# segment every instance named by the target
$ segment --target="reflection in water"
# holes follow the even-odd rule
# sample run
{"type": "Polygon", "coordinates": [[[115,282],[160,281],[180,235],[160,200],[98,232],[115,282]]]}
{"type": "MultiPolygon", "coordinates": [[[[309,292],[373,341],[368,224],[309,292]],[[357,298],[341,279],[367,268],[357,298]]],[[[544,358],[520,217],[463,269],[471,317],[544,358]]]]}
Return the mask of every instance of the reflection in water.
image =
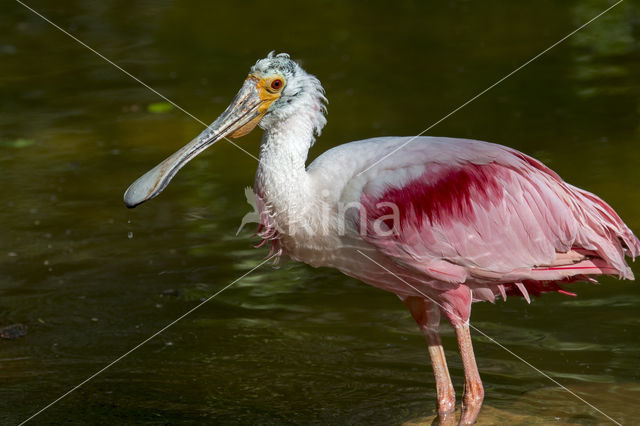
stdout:
{"type": "MultiPolygon", "coordinates": [[[[14,425],[258,264],[267,252],[250,247],[257,242],[248,226],[235,235],[248,207],[242,190],[252,184],[256,161],[225,143],[190,164],[162,196],[132,212],[122,206],[121,193],[134,178],[197,134],[202,126],[178,111],[153,104],[161,100],[14,3],[0,5],[0,25],[8,30],[0,45],[0,206],[0,325],[28,324],[27,337],[1,343],[0,423],[14,425]]],[[[278,2],[280,17],[266,16],[244,2],[191,6],[183,2],[100,2],[89,0],[58,7],[41,5],[47,15],[206,122],[218,115],[233,95],[248,66],[271,49],[287,50],[324,81],[329,99],[329,126],[313,148],[312,157],[339,143],[373,136],[415,134],[604,8],[599,2],[540,2],[531,7],[515,2],[444,2],[367,4],[278,2]]],[[[105,423],[346,424],[396,424],[433,413],[435,394],[425,343],[397,298],[325,269],[315,269],[291,262],[276,269],[266,265],[41,415],[41,423],[86,423],[98,418],[105,423]]],[[[434,134],[482,139],[503,143],[540,157],[570,182],[603,195],[636,231],[640,230],[638,96],[637,4],[628,1],[433,129],[434,134]]],[[[640,317],[638,286],[604,279],[602,285],[575,285],[578,298],[552,294],[528,305],[520,299],[473,306],[475,325],[619,420],[631,424],[637,414],[640,317]]],[[[473,338],[487,394],[484,422],[504,418],[525,422],[599,423],[604,419],[480,335],[473,338]]],[[[463,383],[453,332],[446,328],[442,334],[454,382],[463,383]]],[[[243,139],[243,147],[256,154],[259,135],[243,139]]]]}
{"type": "MultiPolygon", "coordinates": [[[[505,410],[489,406],[483,408],[482,414],[476,425],[494,425],[498,424],[521,425],[551,424],[558,425],[589,424],[605,424],[602,419],[606,418],[594,409],[586,410],[579,406],[575,407],[568,407],[564,401],[568,395],[566,391],[557,387],[545,387],[529,392],[520,397],[514,405],[505,410]],[[531,411],[533,407],[537,407],[532,414],[521,414],[531,411]]],[[[604,408],[605,414],[622,424],[633,424],[637,419],[636,415],[626,414],[628,405],[635,405],[640,397],[640,385],[632,383],[622,383],[611,385],[587,385],[571,386],[571,390],[582,397],[589,398],[589,402],[598,409],[604,408]]],[[[403,424],[406,426],[425,426],[433,424],[435,416],[412,419],[403,424]]],[[[444,424],[456,425],[455,420],[444,424]]],[[[456,417],[460,415],[458,410],[456,417]]]]}

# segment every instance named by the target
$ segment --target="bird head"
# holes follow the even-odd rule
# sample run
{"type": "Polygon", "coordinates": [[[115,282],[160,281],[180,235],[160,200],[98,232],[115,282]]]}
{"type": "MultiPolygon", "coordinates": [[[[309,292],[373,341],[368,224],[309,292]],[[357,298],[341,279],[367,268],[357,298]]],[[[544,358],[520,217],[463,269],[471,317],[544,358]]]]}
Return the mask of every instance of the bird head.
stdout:
{"type": "Polygon", "coordinates": [[[319,135],[326,122],[324,115],[326,111],[324,91],[319,80],[314,76],[304,71],[300,65],[294,61],[285,53],[274,55],[272,51],[266,58],[258,60],[251,70],[250,75],[262,80],[267,84],[277,83],[279,79],[284,85],[277,98],[270,107],[259,123],[260,127],[267,130],[274,126],[275,124],[284,120],[290,115],[304,111],[311,112],[308,116],[315,133],[319,135]]]}
{"type": "Polygon", "coordinates": [[[280,122],[303,109],[315,112],[309,115],[310,124],[318,135],[326,122],[324,115],[326,99],[321,85],[318,79],[307,73],[285,53],[275,55],[272,51],[266,58],[258,60],[251,69],[241,88],[224,112],[196,138],[135,181],[124,194],[125,205],[132,208],[156,196],[165,189],[171,180],[185,164],[214,143],[226,137],[239,138],[249,133],[258,125],[267,131],[280,122]]]}

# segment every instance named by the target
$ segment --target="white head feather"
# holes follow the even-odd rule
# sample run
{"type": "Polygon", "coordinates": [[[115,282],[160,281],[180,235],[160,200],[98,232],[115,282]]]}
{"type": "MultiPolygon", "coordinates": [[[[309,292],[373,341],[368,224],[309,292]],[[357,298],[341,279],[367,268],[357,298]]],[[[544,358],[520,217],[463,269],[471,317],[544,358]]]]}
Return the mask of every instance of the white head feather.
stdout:
{"type": "Polygon", "coordinates": [[[324,90],[319,80],[314,76],[305,71],[285,53],[274,55],[273,50],[266,58],[258,60],[250,72],[266,78],[276,75],[283,77],[285,84],[279,99],[274,102],[258,125],[265,130],[269,130],[279,122],[283,121],[293,114],[304,114],[317,137],[319,136],[327,121],[325,117],[327,100],[324,94],[324,90]]]}

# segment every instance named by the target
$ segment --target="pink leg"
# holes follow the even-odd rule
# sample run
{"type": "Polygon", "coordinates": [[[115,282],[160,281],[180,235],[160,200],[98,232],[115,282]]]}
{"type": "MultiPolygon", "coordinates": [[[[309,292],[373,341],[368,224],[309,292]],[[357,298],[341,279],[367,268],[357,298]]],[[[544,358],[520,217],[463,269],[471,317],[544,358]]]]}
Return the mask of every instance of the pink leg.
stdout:
{"type": "Polygon", "coordinates": [[[419,297],[410,296],[402,300],[409,309],[413,317],[416,321],[426,339],[435,379],[437,392],[437,407],[441,422],[444,422],[448,413],[450,418],[455,408],[455,392],[451,381],[439,332],[440,315],[440,311],[437,305],[419,297]]]}
{"type": "Polygon", "coordinates": [[[480,411],[484,396],[484,392],[483,387],[475,359],[468,323],[466,322],[454,326],[463,363],[465,378],[462,415],[460,420],[460,424],[474,424],[480,411]]]}
{"type": "Polygon", "coordinates": [[[439,302],[443,313],[454,327],[463,364],[465,379],[461,419],[459,424],[474,424],[480,411],[484,396],[484,392],[482,384],[475,360],[469,328],[469,321],[471,310],[472,297],[471,290],[467,287],[462,285],[455,288],[444,292],[439,295],[439,302]]]}

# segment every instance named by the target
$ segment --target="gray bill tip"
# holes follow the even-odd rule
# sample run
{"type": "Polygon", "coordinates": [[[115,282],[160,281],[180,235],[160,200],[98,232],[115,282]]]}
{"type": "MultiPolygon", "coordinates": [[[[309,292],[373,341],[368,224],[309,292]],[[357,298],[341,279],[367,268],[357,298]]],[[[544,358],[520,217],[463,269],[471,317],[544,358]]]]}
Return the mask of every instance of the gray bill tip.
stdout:
{"type": "Polygon", "coordinates": [[[138,191],[137,191],[134,183],[125,191],[124,196],[124,202],[127,208],[134,208],[142,203],[147,200],[145,198],[140,196],[138,191]]]}
{"type": "Polygon", "coordinates": [[[136,207],[144,201],[138,201],[132,197],[127,194],[129,193],[125,191],[124,202],[127,208],[132,209],[136,207]]]}
{"type": "Polygon", "coordinates": [[[139,178],[135,182],[129,186],[124,195],[124,203],[129,208],[133,208],[154,197],[162,191],[166,185],[166,182],[163,186],[164,176],[159,171],[160,167],[156,167],[139,178]]]}

